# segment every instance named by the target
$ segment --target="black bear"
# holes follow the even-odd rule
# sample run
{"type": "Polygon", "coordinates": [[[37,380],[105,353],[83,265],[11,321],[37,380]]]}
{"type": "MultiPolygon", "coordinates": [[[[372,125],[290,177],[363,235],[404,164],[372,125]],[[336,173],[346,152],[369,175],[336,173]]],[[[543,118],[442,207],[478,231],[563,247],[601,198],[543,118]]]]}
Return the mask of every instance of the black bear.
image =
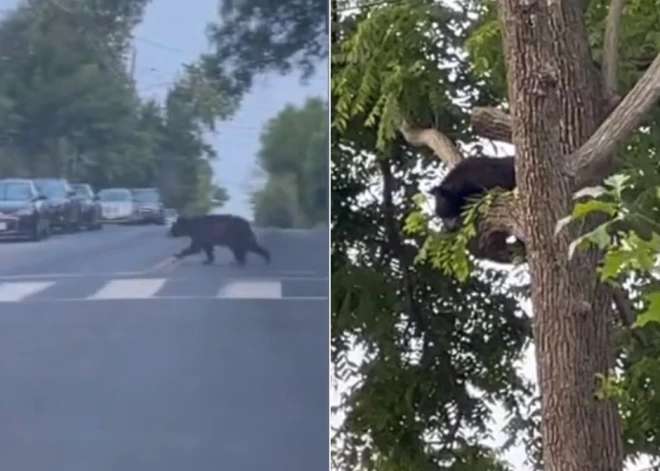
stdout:
{"type": "Polygon", "coordinates": [[[516,186],[515,170],[513,157],[498,158],[488,157],[474,157],[464,159],[449,171],[441,183],[429,192],[435,197],[435,214],[442,219],[459,219],[468,198],[475,197],[495,188],[500,188],[506,191],[513,190],[516,186]]]}
{"type": "Polygon", "coordinates": [[[206,255],[205,264],[210,264],[214,262],[214,246],[224,246],[231,250],[238,265],[245,265],[247,252],[252,252],[258,254],[265,259],[266,263],[270,263],[270,252],[259,244],[249,222],[240,216],[221,214],[212,214],[203,216],[189,217],[179,217],[169,230],[169,237],[191,237],[191,243],[189,247],[174,256],[178,259],[204,251],[206,255]]]}

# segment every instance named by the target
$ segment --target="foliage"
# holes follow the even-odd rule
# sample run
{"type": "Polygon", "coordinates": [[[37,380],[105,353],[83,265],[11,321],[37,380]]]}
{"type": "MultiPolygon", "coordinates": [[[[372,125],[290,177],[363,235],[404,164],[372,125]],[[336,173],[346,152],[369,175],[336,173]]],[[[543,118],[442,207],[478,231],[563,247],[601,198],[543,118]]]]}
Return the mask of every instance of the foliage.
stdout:
{"type": "Polygon", "coordinates": [[[469,254],[469,243],[478,234],[476,225],[478,218],[487,212],[497,194],[502,192],[494,190],[482,196],[469,201],[463,209],[461,227],[453,233],[449,233],[441,231],[433,231],[431,227],[432,217],[424,212],[424,207],[428,202],[425,194],[418,194],[412,199],[417,209],[409,214],[404,228],[409,234],[421,236],[424,241],[416,257],[415,262],[429,261],[433,267],[441,271],[448,276],[454,276],[460,281],[465,281],[474,269],[474,259],[469,254]]]}
{"type": "MultiPolygon", "coordinates": [[[[623,173],[607,179],[603,185],[582,190],[574,196],[581,201],[576,204],[571,214],[558,222],[556,232],[595,213],[605,214],[606,218],[598,227],[580,236],[572,243],[570,257],[577,250],[581,250],[593,245],[604,249],[604,256],[599,270],[602,279],[616,286],[626,286],[636,318],[625,320],[633,324],[623,326],[634,329],[634,342],[627,341],[623,346],[626,354],[620,358],[620,368],[605,379],[602,390],[603,396],[616,398],[619,402],[625,426],[626,442],[630,456],[637,456],[644,453],[656,456],[660,445],[660,422],[657,418],[660,408],[657,397],[660,390],[660,364],[657,360],[660,344],[660,289],[657,276],[658,260],[657,255],[660,251],[660,222],[647,214],[660,210],[660,187],[654,186],[644,189],[641,194],[649,196],[645,204],[630,204],[629,193],[640,194],[634,185],[634,179],[623,173]]],[[[645,198],[638,198],[638,203],[645,198]]]]}
{"type": "Polygon", "coordinates": [[[255,223],[263,227],[293,228],[302,225],[304,221],[300,221],[301,215],[300,207],[295,190],[296,186],[295,177],[290,174],[277,174],[270,177],[266,183],[263,189],[254,193],[252,198],[254,210],[254,217],[255,223]]]}
{"type": "Polygon", "coordinates": [[[268,177],[265,187],[253,196],[255,222],[262,225],[280,227],[304,227],[327,221],[328,209],[328,153],[327,149],[328,135],[327,105],[319,98],[311,98],[300,108],[290,105],[286,107],[266,124],[261,136],[261,148],[258,155],[260,167],[268,177]]]}
{"type": "Polygon", "coordinates": [[[212,192],[213,202],[214,206],[219,207],[224,206],[229,199],[229,195],[226,189],[223,187],[218,186],[214,183],[212,192]]]}
{"type": "MultiPolygon", "coordinates": [[[[337,53],[333,55],[333,63],[343,64],[340,74],[333,71],[332,88],[337,95],[335,125],[341,129],[346,127],[346,118],[358,114],[366,114],[365,125],[370,126],[378,125],[377,149],[381,150],[395,137],[400,118],[424,126],[434,126],[451,133],[465,126],[465,115],[456,102],[452,101],[452,89],[463,89],[467,94],[474,85],[465,81],[465,64],[453,49],[460,45],[464,19],[463,15],[441,5],[423,0],[415,0],[410,2],[396,3],[372,10],[368,17],[358,23],[354,33],[339,45],[337,53]]],[[[481,94],[481,100],[487,100],[487,94],[481,94]]]]}
{"type": "MultiPolygon", "coordinates": [[[[250,87],[255,75],[272,71],[288,73],[295,68],[303,70],[303,77],[312,76],[318,61],[326,57],[328,36],[327,26],[328,12],[328,3],[321,0],[289,0],[281,2],[273,2],[266,0],[232,0],[221,2],[220,11],[221,21],[209,25],[209,38],[215,52],[204,57],[202,62],[214,64],[221,64],[237,90],[244,91],[250,87]]],[[[217,77],[226,76],[218,70],[210,76],[217,77]]]]}
{"type": "Polygon", "coordinates": [[[212,117],[232,110],[233,102],[207,98],[209,94],[198,78],[201,74],[195,67],[189,67],[181,80],[171,89],[165,106],[140,100],[129,76],[126,61],[132,30],[141,20],[147,0],[94,0],[89,2],[30,0],[0,19],[0,54],[3,58],[3,68],[0,72],[0,173],[4,176],[59,176],[90,183],[97,188],[113,186],[161,186],[166,202],[181,210],[190,205],[201,212],[211,199],[209,158],[213,155],[201,134],[212,124],[212,117]]]}

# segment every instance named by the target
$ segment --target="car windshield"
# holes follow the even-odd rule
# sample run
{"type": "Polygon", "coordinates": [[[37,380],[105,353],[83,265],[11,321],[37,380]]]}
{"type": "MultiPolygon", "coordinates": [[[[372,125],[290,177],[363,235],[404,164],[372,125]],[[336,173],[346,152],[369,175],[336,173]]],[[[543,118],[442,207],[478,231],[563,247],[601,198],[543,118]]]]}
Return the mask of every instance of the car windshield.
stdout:
{"type": "Polygon", "coordinates": [[[73,187],[75,191],[77,196],[85,198],[89,198],[92,197],[92,193],[91,188],[87,185],[73,185],[73,187]]]}
{"type": "Polygon", "coordinates": [[[22,182],[0,182],[0,200],[5,201],[26,201],[31,200],[33,195],[29,184],[22,182]]]}
{"type": "Polygon", "coordinates": [[[144,203],[158,203],[160,200],[158,193],[156,191],[148,190],[144,190],[142,191],[136,191],[133,193],[133,197],[137,202],[144,203]]]}
{"type": "Polygon", "coordinates": [[[102,201],[111,202],[122,202],[131,200],[131,193],[127,190],[122,190],[118,189],[116,190],[103,190],[99,192],[99,197],[102,201]]]}
{"type": "Polygon", "coordinates": [[[35,180],[35,184],[40,192],[44,195],[48,197],[65,197],[67,194],[67,188],[66,184],[62,181],[56,180],[35,180]]]}

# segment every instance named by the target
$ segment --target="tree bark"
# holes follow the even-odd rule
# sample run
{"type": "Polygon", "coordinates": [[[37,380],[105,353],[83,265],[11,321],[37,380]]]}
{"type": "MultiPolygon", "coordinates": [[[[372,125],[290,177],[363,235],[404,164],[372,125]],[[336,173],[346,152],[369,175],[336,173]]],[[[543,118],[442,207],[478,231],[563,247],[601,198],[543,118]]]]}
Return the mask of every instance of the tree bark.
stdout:
{"type": "Polygon", "coordinates": [[[621,427],[615,403],[595,399],[596,374],[607,372],[614,364],[614,342],[611,321],[611,292],[597,279],[596,266],[602,254],[597,251],[578,252],[572,260],[568,260],[568,246],[577,234],[576,227],[554,234],[556,220],[570,213],[575,182],[567,157],[588,140],[606,116],[607,105],[599,75],[593,66],[588,46],[581,3],[538,0],[499,0],[499,14],[503,26],[504,48],[508,67],[509,97],[513,127],[512,139],[516,149],[516,171],[523,230],[525,237],[532,288],[532,303],[541,406],[544,467],[548,471],[620,471],[623,466],[621,427]]]}

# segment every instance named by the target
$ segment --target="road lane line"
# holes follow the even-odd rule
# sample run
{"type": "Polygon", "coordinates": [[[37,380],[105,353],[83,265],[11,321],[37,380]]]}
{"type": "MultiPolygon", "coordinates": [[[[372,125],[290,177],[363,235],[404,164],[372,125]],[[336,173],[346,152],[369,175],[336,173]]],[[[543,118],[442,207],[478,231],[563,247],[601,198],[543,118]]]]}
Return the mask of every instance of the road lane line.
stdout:
{"type": "Polygon", "coordinates": [[[20,280],[41,279],[74,278],[106,277],[114,276],[117,277],[133,277],[141,275],[143,272],[136,271],[134,272],[100,272],[78,273],[52,273],[34,274],[12,275],[0,275],[0,283],[3,280],[20,280]]]}
{"type": "Polygon", "coordinates": [[[248,299],[278,299],[282,298],[282,283],[270,281],[236,281],[229,283],[221,288],[217,295],[217,298],[248,299]]]}
{"type": "MultiPolygon", "coordinates": [[[[261,299],[256,299],[220,298],[213,296],[194,296],[178,295],[170,296],[166,295],[147,298],[125,299],[110,299],[76,298],[28,299],[22,300],[20,304],[35,304],[68,303],[105,302],[119,303],[126,302],[163,302],[186,301],[184,302],[197,301],[216,302],[221,303],[225,302],[230,303],[241,303],[253,301],[256,302],[308,302],[312,301],[317,302],[321,301],[325,303],[329,302],[328,296],[303,296],[261,299]]],[[[121,314],[133,314],[129,311],[121,314]]],[[[185,308],[180,312],[185,313],[185,308]]],[[[324,314],[327,315],[327,308],[324,314]]]]}
{"type": "Polygon", "coordinates": [[[46,289],[55,283],[50,281],[48,282],[11,282],[13,283],[0,282],[0,302],[17,302],[46,289]]]}
{"type": "Polygon", "coordinates": [[[160,290],[167,280],[166,278],[154,278],[150,279],[142,278],[136,278],[132,279],[119,279],[113,280],[104,285],[101,289],[87,299],[135,299],[150,298],[160,290]]]}
{"type": "Polygon", "coordinates": [[[160,270],[166,268],[172,267],[177,264],[183,259],[178,259],[173,256],[170,256],[165,259],[160,261],[154,265],[147,269],[142,271],[143,272],[139,272],[143,274],[149,273],[160,270]]]}

